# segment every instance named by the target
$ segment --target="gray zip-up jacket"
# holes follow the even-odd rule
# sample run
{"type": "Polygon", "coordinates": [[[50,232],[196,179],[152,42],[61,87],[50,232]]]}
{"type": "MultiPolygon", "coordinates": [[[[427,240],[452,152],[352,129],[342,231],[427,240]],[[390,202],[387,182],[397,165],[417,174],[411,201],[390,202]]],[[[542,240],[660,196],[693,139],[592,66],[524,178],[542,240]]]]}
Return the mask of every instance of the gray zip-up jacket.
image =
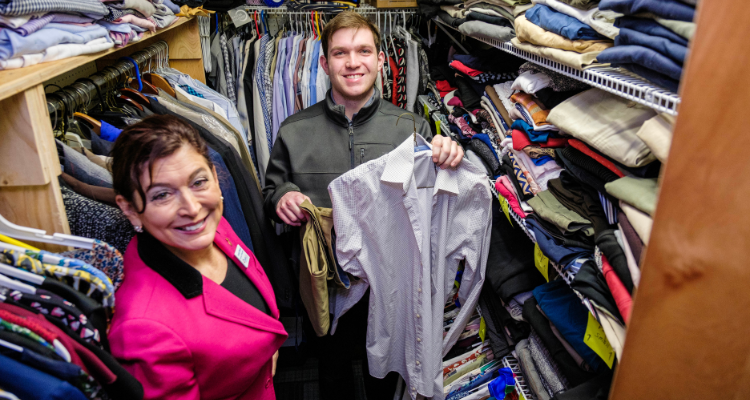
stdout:
{"type": "Polygon", "coordinates": [[[362,164],[386,154],[400,145],[408,135],[413,134],[413,123],[411,117],[405,116],[396,124],[399,115],[406,113],[415,116],[417,132],[430,142],[433,134],[426,119],[381,99],[377,93],[373,102],[359,111],[350,123],[345,114],[345,106],[333,104],[329,90],[324,100],[287,118],[281,125],[268,163],[263,191],[265,211],[277,222],[281,222],[275,211],[278,202],[285,193],[298,191],[309,197],[315,206],[331,208],[331,203],[327,188],[332,181],[344,173],[362,164]]]}

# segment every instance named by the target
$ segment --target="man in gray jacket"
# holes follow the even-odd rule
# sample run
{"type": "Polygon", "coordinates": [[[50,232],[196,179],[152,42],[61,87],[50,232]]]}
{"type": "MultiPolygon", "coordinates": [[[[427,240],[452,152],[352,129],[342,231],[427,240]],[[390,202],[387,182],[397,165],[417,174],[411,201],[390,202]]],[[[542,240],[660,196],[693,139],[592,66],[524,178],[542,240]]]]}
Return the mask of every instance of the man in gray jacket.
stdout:
{"type": "MultiPolygon", "coordinates": [[[[322,47],[320,62],[331,82],[331,89],[322,101],[289,117],[281,124],[268,164],[263,192],[266,210],[276,221],[299,227],[306,219],[306,214],[298,207],[306,198],[317,207],[332,207],[327,188],[334,179],[351,169],[389,153],[414,132],[411,118],[405,116],[396,126],[397,118],[406,111],[381,99],[374,85],[379,71],[385,61],[385,54],[380,50],[380,37],[377,27],[365,18],[354,12],[343,12],[329,22],[321,35],[322,47]]],[[[340,319],[336,335],[321,338],[319,344],[320,357],[319,374],[322,399],[354,399],[351,356],[364,352],[364,340],[366,331],[367,297],[340,319]]],[[[464,153],[460,146],[449,138],[441,136],[432,137],[428,121],[410,112],[415,119],[418,133],[431,142],[433,149],[433,161],[442,168],[456,167],[462,160],[464,153]]],[[[365,359],[363,372],[368,400],[392,397],[395,389],[395,376],[390,375],[380,382],[369,376],[365,359]]]]}

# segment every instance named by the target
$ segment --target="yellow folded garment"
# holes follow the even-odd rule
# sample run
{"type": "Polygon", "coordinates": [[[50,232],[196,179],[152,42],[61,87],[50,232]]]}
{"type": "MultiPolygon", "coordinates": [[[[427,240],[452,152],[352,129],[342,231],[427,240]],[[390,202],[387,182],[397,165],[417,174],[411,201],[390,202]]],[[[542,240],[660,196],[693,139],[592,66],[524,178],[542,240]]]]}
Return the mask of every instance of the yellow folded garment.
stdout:
{"type": "Polygon", "coordinates": [[[614,45],[612,40],[571,40],[552,32],[547,31],[531,22],[523,14],[515,19],[516,36],[520,41],[542,46],[564,50],[573,51],[579,53],[600,52],[614,45]]]}
{"type": "Polygon", "coordinates": [[[203,5],[196,8],[192,8],[184,4],[180,9],[180,13],[174,14],[178,17],[206,16],[215,13],[215,11],[203,9],[203,5]]]}

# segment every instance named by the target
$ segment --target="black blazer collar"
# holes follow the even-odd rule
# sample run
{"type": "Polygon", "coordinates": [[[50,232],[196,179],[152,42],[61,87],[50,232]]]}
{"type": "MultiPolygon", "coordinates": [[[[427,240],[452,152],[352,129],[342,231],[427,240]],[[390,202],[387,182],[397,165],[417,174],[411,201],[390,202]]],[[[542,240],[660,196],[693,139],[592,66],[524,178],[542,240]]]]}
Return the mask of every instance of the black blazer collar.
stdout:
{"type": "Polygon", "coordinates": [[[175,287],[187,300],[198,296],[203,293],[203,279],[201,273],[167,249],[164,245],[146,231],[137,234],[138,246],[138,253],[142,261],[149,267],[159,274],[175,287]]]}

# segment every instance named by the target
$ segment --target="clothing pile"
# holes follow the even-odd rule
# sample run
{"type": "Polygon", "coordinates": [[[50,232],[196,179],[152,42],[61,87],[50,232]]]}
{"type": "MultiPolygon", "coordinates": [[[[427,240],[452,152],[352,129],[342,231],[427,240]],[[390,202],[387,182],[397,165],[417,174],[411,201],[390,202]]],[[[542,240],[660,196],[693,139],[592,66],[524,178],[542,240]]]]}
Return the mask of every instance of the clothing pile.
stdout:
{"type": "Polygon", "coordinates": [[[460,2],[456,2],[429,0],[420,0],[420,10],[426,9],[428,16],[436,15],[444,23],[457,29],[462,33],[469,36],[502,41],[508,41],[515,37],[514,22],[515,16],[529,8],[530,0],[468,0],[460,2]]]}
{"type": "Polygon", "coordinates": [[[100,123],[100,127],[87,122],[72,120],[64,124],[63,140],[56,141],[63,173],[61,179],[62,197],[72,234],[105,241],[123,253],[135,234],[131,224],[116,205],[110,166],[110,152],[120,130],[150,115],[172,115],[184,120],[195,128],[208,145],[208,155],[216,168],[224,201],[223,215],[237,235],[258,259],[269,277],[280,307],[291,307],[293,288],[288,265],[270,220],[264,211],[260,184],[238,111],[230,100],[198,81],[173,69],[159,69],[158,74],[170,83],[175,93],[174,97],[160,88],[157,95],[142,96],[136,104],[119,104],[117,109],[104,104],[88,112],[88,116],[100,123]]]}
{"type": "MultiPolygon", "coordinates": [[[[483,343],[489,344],[495,361],[511,354],[519,361],[525,380],[536,399],[606,399],[617,359],[621,356],[626,324],[629,320],[633,293],[640,281],[640,260],[648,241],[658,193],[657,179],[662,162],[666,161],[671,141],[673,118],[531,63],[524,63],[514,71],[517,78],[489,85],[475,85],[463,75],[438,83],[440,89],[420,97],[432,117],[466,148],[466,161],[484,167],[495,193],[485,282],[478,303],[486,330],[485,338],[471,343],[478,356],[488,352],[483,343]],[[595,328],[605,344],[598,346],[586,338],[595,328]]],[[[440,78],[439,70],[450,70],[454,62],[463,58],[452,48],[434,52],[433,76],[440,78]]],[[[488,58],[479,55],[473,66],[488,58]]]]}
{"type": "Polygon", "coordinates": [[[171,25],[177,20],[175,14],[180,12],[179,8],[169,0],[64,0],[45,2],[26,0],[7,0],[0,3],[0,69],[13,69],[101,51],[114,47],[121,47],[141,39],[145,31],[153,32],[171,25]]]}
{"type": "Polygon", "coordinates": [[[636,1],[602,0],[599,7],[603,10],[611,10],[625,15],[618,17],[615,24],[619,29],[619,33],[615,40],[615,46],[602,52],[597,57],[598,61],[627,69],[656,84],[664,87],[676,93],[678,88],[688,50],[688,45],[695,31],[694,21],[696,0],[664,0],[636,1]]]}
{"type": "Polygon", "coordinates": [[[115,291],[123,281],[123,257],[117,249],[102,241],[95,241],[92,249],[78,249],[58,254],[40,250],[11,239],[5,238],[0,243],[0,392],[3,398],[16,399],[37,399],[60,398],[81,400],[88,399],[143,399],[144,393],[142,385],[117,362],[110,352],[107,334],[115,303],[115,291]]]}

